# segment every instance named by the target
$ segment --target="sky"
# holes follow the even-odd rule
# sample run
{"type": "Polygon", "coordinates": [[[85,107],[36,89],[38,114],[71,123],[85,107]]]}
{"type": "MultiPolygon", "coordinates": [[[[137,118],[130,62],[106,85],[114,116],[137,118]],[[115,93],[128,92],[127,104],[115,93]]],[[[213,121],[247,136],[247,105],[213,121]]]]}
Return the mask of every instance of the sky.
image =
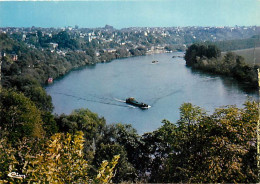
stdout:
{"type": "Polygon", "coordinates": [[[256,25],[260,26],[260,0],[112,0],[72,1],[4,1],[0,0],[0,27],[29,27],[33,26],[40,27],[58,27],[75,26],[92,28],[99,27],[103,27],[107,24],[119,29],[127,27],[161,27],[184,26],[252,26],[256,25]]]}

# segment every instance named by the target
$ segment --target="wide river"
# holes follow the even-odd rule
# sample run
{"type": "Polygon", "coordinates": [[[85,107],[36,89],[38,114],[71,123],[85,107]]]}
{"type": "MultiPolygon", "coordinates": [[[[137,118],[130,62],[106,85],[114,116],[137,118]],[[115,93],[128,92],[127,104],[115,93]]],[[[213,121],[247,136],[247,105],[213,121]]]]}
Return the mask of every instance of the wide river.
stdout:
{"type": "Polygon", "coordinates": [[[176,52],[170,53],[151,55],[122,59],[115,60],[109,63],[105,63],[88,66],[82,68],[71,72],[67,75],[55,81],[52,85],[46,86],[47,93],[52,96],[54,107],[54,113],[61,114],[61,113],[70,114],[74,109],[83,108],[87,108],[105,118],[108,123],[122,123],[131,124],[140,134],[152,131],[161,126],[161,120],[166,119],[175,123],[179,118],[179,108],[183,103],[188,102],[201,107],[211,113],[218,107],[225,105],[236,105],[240,108],[249,95],[256,99],[258,95],[256,91],[246,92],[242,90],[244,86],[229,78],[220,77],[193,71],[185,66],[185,62],[183,58],[179,57],[172,58],[172,56],[183,56],[183,52],[176,52]],[[139,108],[128,105],[124,102],[127,97],[135,97],[138,101],[146,103],[152,107],[147,110],[143,110],[139,108]],[[151,62],[157,59],[159,62],[155,64],[151,62]]]}

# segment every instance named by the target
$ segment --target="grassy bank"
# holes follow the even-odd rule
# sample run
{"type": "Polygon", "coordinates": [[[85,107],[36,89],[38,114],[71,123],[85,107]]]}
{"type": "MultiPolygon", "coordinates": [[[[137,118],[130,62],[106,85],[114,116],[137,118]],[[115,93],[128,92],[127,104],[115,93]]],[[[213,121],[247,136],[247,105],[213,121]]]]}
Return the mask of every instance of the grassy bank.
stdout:
{"type": "Polygon", "coordinates": [[[251,63],[245,61],[244,57],[241,56],[233,52],[221,53],[219,48],[214,45],[196,44],[192,44],[187,50],[185,54],[186,65],[199,70],[211,73],[225,76],[229,76],[234,78],[241,82],[245,83],[253,87],[257,88],[257,74],[256,70],[259,66],[255,66],[251,63]]]}
{"type": "MultiPolygon", "coordinates": [[[[236,54],[241,56],[245,58],[246,63],[250,64],[254,64],[254,48],[252,48],[248,49],[236,50],[232,51],[233,52],[236,54]]],[[[260,47],[256,47],[258,48],[255,48],[255,55],[256,59],[255,64],[260,65],[260,47]]],[[[227,52],[222,52],[221,56],[222,55],[223,58],[225,56],[227,52]]]]}

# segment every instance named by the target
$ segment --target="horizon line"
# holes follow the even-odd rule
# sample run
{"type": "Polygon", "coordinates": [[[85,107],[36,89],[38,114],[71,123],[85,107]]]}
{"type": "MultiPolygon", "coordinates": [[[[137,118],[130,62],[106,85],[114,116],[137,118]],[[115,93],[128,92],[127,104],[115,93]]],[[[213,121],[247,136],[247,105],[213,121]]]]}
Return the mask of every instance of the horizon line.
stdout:
{"type": "Polygon", "coordinates": [[[93,29],[96,28],[105,28],[105,26],[110,26],[114,28],[115,29],[119,29],[136,28],[176,28],[174,27],[179,28],[195,27],[208,28],[217,28],[234,27],[260,27],[260,23],[259,25],[230,25],[212,26],[208,25],[208,26],[199,25],[195,25],[179,26],[131,26],[127,27],[117,28],[112,25],[106,24],[104,26],[94,27],[83,27],[76,24],[75,25],[57,26],[58,27],[51,26],[47,27],[35,26],[34,25],[30,26],[0,26],[0,30],[2,28],[37,28],[54,28],[58,29],[69,28],[75,28],[75,26],[78,26],[78,29],[85,28],[93,29]]]}

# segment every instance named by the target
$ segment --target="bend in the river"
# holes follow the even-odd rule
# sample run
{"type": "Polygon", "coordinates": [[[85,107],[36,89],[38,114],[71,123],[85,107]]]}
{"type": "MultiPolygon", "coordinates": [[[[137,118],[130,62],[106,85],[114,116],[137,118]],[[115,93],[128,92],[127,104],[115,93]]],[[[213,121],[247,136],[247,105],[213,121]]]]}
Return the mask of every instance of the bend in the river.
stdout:
{"type": "Polygon", "coordinates": [[[47,92],[52,96],[54,107],[54,112],[58,114],[64,113],[69,114],[75,109],[82,108],[87,108],[101,116],[104,116],[108,123],[124,123],[131,124],[141,133],[152,131],[161,126],[162,119],[167,119],[172,122],[176,122],[179,118],[179,107],[185,102],[190,102],[203,108],[211,112],[216,108],[225,105],[236,105],[241,107],[249,95],[257,99],[257,91],[246,92],[241,90],[244,86],[236,81],[229,78],[195,72],[185,66],[185,60],[181,57],[172,58],[173,55],[178,56],[183,56],[183,52],[176,52],[174,53],[169,53],[143,56],[116,60],[112,62],[103,64],[99,64],[92,66],[87,66],[79,70],[72,71],[67,75],[57,80],[53,84],[46,87],[47,92]],[[129,97],[134,97],[138,100],[152,106],[148,110],[144,110],[125,103],[125,99],[129,97]],[[152,63],[153,60],[158,60],[158,63],[152,63]]]}

